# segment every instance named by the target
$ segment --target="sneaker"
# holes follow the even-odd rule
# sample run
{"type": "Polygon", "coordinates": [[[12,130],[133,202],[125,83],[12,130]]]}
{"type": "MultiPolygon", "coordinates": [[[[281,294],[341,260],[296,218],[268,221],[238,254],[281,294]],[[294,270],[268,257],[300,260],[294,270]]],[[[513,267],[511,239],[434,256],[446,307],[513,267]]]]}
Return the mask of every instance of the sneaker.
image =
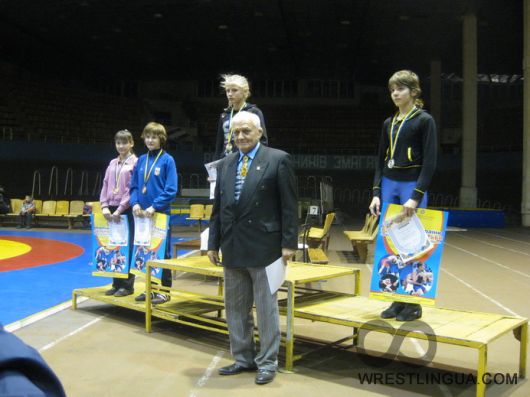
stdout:
{"type": "Polygon", "coordinates": [[[130,295],[134,293],[134,292],[135,291],[124,288],[121,288],[117,290],[114,295],[116,297],[122,297],[130,295]]]}
{"type": "Polygon", "coordinates": [[[394,301],[390,306],[381,313],[381,318],[386,319],[394,318],[395,317],[405,308],[406,304],[402,302],[400,302],[394,301]]]}
{"type": "Polygon", "coordinates": [[[116,287],[113,287],[109,289],[110,290],[105,291],[105,295],[110,296],[115,294],[118,290],[116,287]]]}
{"type": "Polygon", "coordinates": [[[153,295],[155,295],[152,299],[152,304],[162,304],[168,302],[170,299],[170,295],[160,293],[156,293],[153,295]]]}
{"type": "Polygon", "coordinates": [[[407,303],[406,305],[405,303],[405,308],[396,316],[396,320],[399,321],[412,321],[421,318],[422,314],[422,309],[421,305],[417,304],[413,304],[407,303]]]}
{"type": "Polygon", "coordinates": [[[135,297],[135,301],[140,302],[144,302],[146,300],[146,296],[145,292],[142,292],[141,294],[135,297]]]}

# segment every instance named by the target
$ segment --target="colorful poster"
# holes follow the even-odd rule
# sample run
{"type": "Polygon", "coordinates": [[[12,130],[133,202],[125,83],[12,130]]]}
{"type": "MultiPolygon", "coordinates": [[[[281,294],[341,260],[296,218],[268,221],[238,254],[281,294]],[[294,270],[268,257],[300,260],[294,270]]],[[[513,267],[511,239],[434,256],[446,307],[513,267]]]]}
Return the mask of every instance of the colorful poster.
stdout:
{"type": "Polygon", "coordinates": [[[374,260],[374,265],[370,288],[370,297],[389,301],[398,301],[428,305],[434,305],[436,295],[448,216],[446,212],[426,209],[418,209],[412,217],[402,216],[403,206],[394,204],[384,204],[381,214],[380,228],[377,236],[374,260]]]}
{"type": "MultiPolygon", "coordinates": [[[[135,242],[142,242],[142,245],[134,244],[133,257],[131,263],[131,273],[142,276],[146,275],[145,274],[147,262],[151,260],[164,259],[165,257],[167,232],[169,224],[169,216],[162,213],[155,213],[152,219],[152,222],[148,222],[150,226],[149,230],[145,230],[146,222],[142,223],[141,232],[143,236],[135,236],[135,242]],[[143,240],[147,239],[151,242],[147,245],[144,245],[143,240]]],[[[161,268],[151,268],[151,276],[160,281],[162,270],[161,268]]]]}
{"type": "Polygon", "coordinates": [[[129,239],[128,224],[126,216],[122,214],[120,223],[108,222],[102,213],[91,213],[92,237],[92,267],[94,276],[98,276],[120,278],[127,278],[129,271],[129,262],[130,260],[128,250],[129,239]]]}

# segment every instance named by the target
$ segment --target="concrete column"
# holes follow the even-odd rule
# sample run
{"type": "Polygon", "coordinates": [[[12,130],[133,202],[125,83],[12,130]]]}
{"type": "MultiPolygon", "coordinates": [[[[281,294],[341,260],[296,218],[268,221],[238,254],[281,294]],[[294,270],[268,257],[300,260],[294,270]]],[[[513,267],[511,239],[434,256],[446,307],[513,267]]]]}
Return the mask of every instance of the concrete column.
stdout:
{"type": "Polygon", "coordinates": [[[477,145],[477,20],[475,14],[468,14],[464,16],[463,25],[463,109],[462,142],[462,170],[459,207],[468,208],[475,208],[477,204],[476,171],[476,167],[477,155],[476,151],[477,145]]]}
{"type": "Polygon", "coordinates": [[[442,138],[441,132],[442,128],[441,117],[441,60],[432,60],[430,64],[431,73],[430,96],[430,111],[436,123],[438,131],[438,143],[440,148],[442,138]]]}
{"type": "Polygon", "coordinates": [[[530,0],[524,0],[523,11],[524,15],[523,42],[523,70],[524,82],[523,105],[523,149],[522,192],[521,215],[523,226],[530,226],[530,0]]]}

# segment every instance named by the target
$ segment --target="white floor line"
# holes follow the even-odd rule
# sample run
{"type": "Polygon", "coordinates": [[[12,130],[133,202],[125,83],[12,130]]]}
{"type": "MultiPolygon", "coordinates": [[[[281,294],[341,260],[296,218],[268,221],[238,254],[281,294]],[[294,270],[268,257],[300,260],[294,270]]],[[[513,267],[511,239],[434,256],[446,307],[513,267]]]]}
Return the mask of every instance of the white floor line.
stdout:
{"type": "Polygon", "coordinates": [[[372,272],[372,266],[369,264],[365,264],[365,265],[368,269],[370,272],[371,274],[372,272]]]}
{"type": "Polygon", "coordinates": [[[528,278],[530,278],[530,274],[525,273],[514,269],[510,267],[477,254],[454,245],[446,242],[445,245],[450,247],[461,251],[467,254],[478,258],[482,260],[493,264],[502,268],[513,272],[528,278]]]}
{"type": "MultiPolygon", "coordinates": [[[[44,310],[12,323],[5,326],[5,330],[9,332],[14,332],[22,328],[55,314],[72,306],[72,301],[70,300],[60,304],[44,310]]],[[[79,297],[77,300],[78,305],[79,304],[89,299],[86,297],[79,297]]]]}
{"type": "MultiPolygon", "coordinates": [[[[412,338],[410,339],[415,349],[420,356],[425,356],[426,352],[416,338],[412,338]]],[[[442,393],[445,397],[452,397],[452,394],[446,384],[440,383],[441,384],[437,384],[437,385],[440,389],[442,393]]]]}
{"type": "Polygon", "coordinates": [[[48,350],[62,341],[76,334],[89,327],[98,322],[106,316],[107,315],[103,315],[92,320],[86,324],[65,335],[46,345],[40,349],[39,348],[39,352],[42,352],[48,350]]]}
{"type": "Polygon", "coordinates": [[[480,243],[504,250],[523,255],[528,256],[530,256],[530,253],[528,252],[521,251],[496,244],[492,243],[466,235],[462,234],[458,234],[459,237],[461,237],[480,242],[480,243]]]}
{"type": "Polygon", "coordinates": [[[190,392],[189,397],[197,397],[201,388],[205,386],[211,376],[217,365],[223,356],[225,351],[218,351],[216,355],[213,358],[208,367],[202,376],[197,382],[194,388],[190,392]]]}
{"type": "Polygon", "coordinates": [[[529,245],[530,247],[530,242],[520,240],[507,237],[503,236],[498,234],[485,232],[480,231],[476,231],[479,233],[492,236],[503,239],[515,242],[522,244],[529,245]]]}
{"type": "MultiPolygon", "coordinates": [[[[179,258],[183,258],[191,255],[199,251],[197,250],[192,250],[178,257],[177,259],[179,258]]],[[[187,272],[180,272],[176,275],[175,275],[173,279],[177,279],[183,276],[187,272]]]]}
{"type": "Polygon", "coordinates": [[[507,307],[503,305],[503,304],[492,298],[473,286],[468,283],[447,270],[442,267],[441,266],[441,270],[449,275],[472,290],[486,299],[500,308],[504,310],[513,316],[519,317],[523,317],[518,314],[507,307]]]}

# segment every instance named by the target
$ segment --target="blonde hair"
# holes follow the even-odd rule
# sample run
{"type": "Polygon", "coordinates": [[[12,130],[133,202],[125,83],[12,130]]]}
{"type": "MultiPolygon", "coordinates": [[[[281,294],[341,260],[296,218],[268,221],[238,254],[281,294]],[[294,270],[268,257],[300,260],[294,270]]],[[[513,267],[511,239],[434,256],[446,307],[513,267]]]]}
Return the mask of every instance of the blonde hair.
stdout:
{"type": "Polygon", "coordinates": [[[163,146],[167,140],[167,133],[165,128],[162,124],[155,122],[149,122],[144,128],[141,137],[143,140],[148,134],[152,134],[156,136],[160,139],[160,143],[162,147],[163,146]]]}
{"type": "Polygon", "coordinates": [[[229,86],[236,86],[242,89],[244,94],[245,100],[251,95],[250,90],[249,83],[246,77],[241,75],[233,74],[223,74],[221,76],[222,80],[220,84],[220,87],[225,90],[229,86]]]}
{"type": "Polygon", "coordinates": [[[388,82],[388,86],[390,90],[394,86],[404,86],[409,88],[414,99],[414,105],[420,108],[424,107],[423,106],[423,102],[420,98],[422,91],[420,87],[420,82],[419,78],[416,73],[415,73],[410,70],[401,70],[394,73],[390,78],[388,82]]]}

